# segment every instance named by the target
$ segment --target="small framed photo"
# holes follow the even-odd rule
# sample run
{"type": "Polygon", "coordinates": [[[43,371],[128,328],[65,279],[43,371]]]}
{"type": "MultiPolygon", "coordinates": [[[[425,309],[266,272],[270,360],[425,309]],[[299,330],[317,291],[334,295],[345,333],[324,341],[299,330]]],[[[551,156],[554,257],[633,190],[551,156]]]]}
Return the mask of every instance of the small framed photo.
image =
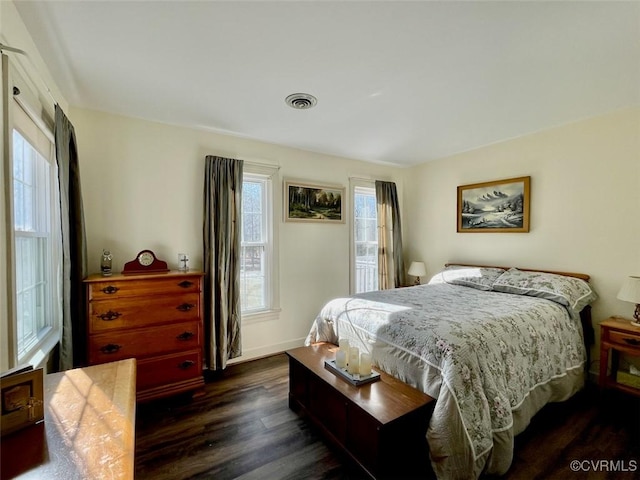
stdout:
{"type": "Polygon", "coordinates": [[[0,427],[2,436],[43,420],[44,416],[43,373],[43,368],[33,370],[29,370],[6,374],[0,379],[0,427]]]}
{"type": "Polygon", "coordinates": [[[464,233],[518,233],[529,232],[530,200],[530,176],[466,185],[457,187],[458,200],[457,205],[457,232],[464,233]]]}
{"type": "Polygon", "coordinates": [[[344,209],[345,187],[338,186],[320,185],[311,183],[289,180],[284,180],[284,219],[288,222],[345,223],[344,209]]]}

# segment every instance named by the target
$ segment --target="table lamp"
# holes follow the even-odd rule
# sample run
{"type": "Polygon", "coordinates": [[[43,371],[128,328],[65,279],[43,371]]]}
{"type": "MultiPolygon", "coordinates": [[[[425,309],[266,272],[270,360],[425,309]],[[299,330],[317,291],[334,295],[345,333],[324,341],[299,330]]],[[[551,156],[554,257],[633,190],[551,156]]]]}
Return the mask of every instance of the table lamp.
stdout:
{"type": "Polygon", "coordinates": [[[408,270],[408,274],[417,277],[413,285],[420,285],[420,276],[426,276],[426,271],[425,264],[422,262],[412,262],[408,270]]]}
{"type": "Polygon", "coordinates": [[[630,276],[625,281],[617,296],[618,299],[636,304],[634,315],[634,319],[631,323],[636,326],[640,326],[640,276],[630,276]]]}

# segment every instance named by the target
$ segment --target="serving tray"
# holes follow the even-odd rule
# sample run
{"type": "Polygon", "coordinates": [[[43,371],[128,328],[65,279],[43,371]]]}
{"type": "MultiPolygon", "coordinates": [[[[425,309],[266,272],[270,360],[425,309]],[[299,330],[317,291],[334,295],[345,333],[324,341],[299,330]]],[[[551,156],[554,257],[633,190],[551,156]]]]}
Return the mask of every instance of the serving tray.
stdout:
{"type": "Polygon", "coordinates": [[[326,369],[347,381],[353,385],[358,386],[374,382],[380,379],[380,373],[372,370],[372,373],[369,375],[351,374],[345,369],[337,367],[335,360],[325,360],[324,364],[326,369]]]}

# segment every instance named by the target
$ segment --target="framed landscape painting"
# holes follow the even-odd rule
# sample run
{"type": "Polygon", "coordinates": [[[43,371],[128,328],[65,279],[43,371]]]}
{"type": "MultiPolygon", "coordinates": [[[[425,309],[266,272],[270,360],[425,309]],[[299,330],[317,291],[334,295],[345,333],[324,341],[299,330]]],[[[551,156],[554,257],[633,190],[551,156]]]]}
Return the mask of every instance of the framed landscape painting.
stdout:
{"type": "Polygon", "coordinates": [[[320,185],[292,180],[285,180],[284,204],[285,208],[285,221],[304,222],[344,223],[345,219],[343,213],[345,187],[320,185]]]}
{"type": "Polygon", "coordinates": [[[457,187],[458,200],[457,205],[457,231],[461,233],[521,233],[529,231],[530,198],[530,176],[466,185],[457,187]]]}

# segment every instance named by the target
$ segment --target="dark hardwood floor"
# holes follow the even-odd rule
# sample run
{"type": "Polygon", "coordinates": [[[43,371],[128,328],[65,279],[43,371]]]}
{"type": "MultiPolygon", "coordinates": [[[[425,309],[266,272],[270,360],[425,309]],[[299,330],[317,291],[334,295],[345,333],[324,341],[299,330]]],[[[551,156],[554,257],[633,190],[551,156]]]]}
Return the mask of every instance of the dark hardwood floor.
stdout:
{"type": "MultiPolygon", "coordinates": [[[[230,366],[224,373],[208,381],[203,395],[194,397],[180,396],[138,405],[136,432],[136,479],[261,479],[357,479],[367,477],[323,440],[316,430],[288,408],[288,359],[283,353],[272,357],[230,366]]],[[[514,460],[511,469],[503,478],[511,480],[528,479],[582,478],[597,479],[640,479],[640,399],[612,392],[602,398],[594,387],[563,403],[547,405],[533,420],[528,429],[516,438],[514,460]],[[581,461],[578,472],[571,471],[571,461],[581,461]]]]}

